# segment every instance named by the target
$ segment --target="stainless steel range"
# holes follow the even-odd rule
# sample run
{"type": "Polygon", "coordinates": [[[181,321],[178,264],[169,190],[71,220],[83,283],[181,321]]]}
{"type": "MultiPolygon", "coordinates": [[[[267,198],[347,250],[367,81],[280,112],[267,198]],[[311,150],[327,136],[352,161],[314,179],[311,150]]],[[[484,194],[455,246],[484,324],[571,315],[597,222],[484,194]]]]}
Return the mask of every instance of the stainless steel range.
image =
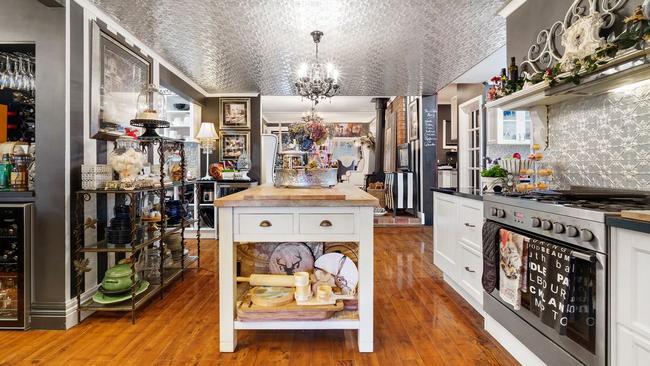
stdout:
{"type": "Polygon", "coordinates": [[[484,197],[484,215],[487,220],[498,223],[507,230],[568,249],[578,270],[582,273],[590,273],[589,278],[580,282],[578,291],[586,294],[576,306],[587,310],[587,315],[569,321],[564,336],[544,323],[531,311],[533,299],[530,293],[522,293],[521,308],[517,310],[501,299],[498,289],[484,295],[484,307],[486,312],[505,327],[541,359],[550,365],[568,365],[577,364],[607,366],[607,341],[608,317],[607,310],[609,234],[605,221],[605,216],[619,214],[622,209],[650,209],[650,199],[645,193],[614,190],[589,189],[581,187],[573,187],[569,190],[525,195],[488,195],[484,197]]]}

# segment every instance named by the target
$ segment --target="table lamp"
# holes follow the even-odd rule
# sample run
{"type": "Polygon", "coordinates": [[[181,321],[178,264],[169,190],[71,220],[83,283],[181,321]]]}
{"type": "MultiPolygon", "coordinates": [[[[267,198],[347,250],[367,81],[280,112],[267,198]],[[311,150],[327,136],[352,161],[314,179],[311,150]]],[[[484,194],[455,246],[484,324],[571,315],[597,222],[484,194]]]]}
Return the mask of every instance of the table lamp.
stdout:
{"type": "Polygon", "coordinates": [[[214,180],[209,174],[209,154],[214,150],[215,146],[215,142],[218,140],[219,136],[215,130],[214,123],[208,122],[202,122],[199,130],[196,137],[200,142],[201,148],[205,151],[206,157],[206,175],[200,179],[203,180],[214,180]]]}

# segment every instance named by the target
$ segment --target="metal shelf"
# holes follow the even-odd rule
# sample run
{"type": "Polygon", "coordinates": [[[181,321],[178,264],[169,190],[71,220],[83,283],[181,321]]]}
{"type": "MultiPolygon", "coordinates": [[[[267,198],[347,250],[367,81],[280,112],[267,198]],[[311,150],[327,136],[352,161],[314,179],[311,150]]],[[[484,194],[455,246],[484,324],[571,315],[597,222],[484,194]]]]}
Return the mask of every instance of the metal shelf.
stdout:
{"type": "MultiPolygon", "coordinates": [[[[78,195],[87,194],[93,194],[91,193],[99,194],[103,193],[108,194],[124,194],[139,193],[155,191],[161,191],[160,185],[156,187],[151,187],[141,188],[130,190],[107,190],[103,189],[91,190],[80,190],[76,192],[78,195]]],[[[180,182],[171,182],[173,183],[165,184],[164,188],[167,189],[180,187],[184,185],[180,182]]],[[[193,185],[198,181],[186,181],[184,186],[193,185]]]]}
{"type": "MultiPolygon", "coordinates": [[[[80,309],[84,311],[101,311],[124,312],[128,312],[138,309],[144,305],[153,297],[159,293],[163,289],[172,284],[174,280],[178,278],[183,272],[179,263],[171,267],[165,267],[165,273],[163,277],[163,285],[157,284],[151,284],[147,290],[135,297],[135,300],[133,308],[129,298],[119,303],[111,304],[100,304],[95,302],[92,298],[82,303],[80,309]]],[[[198,261],[198,256],[187,256],[184,260],[184,269],[188,269],[189,266],[198,261]]]]}
{"type": "MultiPolygon", "coordinates": [[[[93,244],[86,245],[78,250],[81,252],[126,252],[128,253],[137,251],[162,239],[174,233],[176,233],[183,228],[180,226],[167,226],[164,235],[160,235],[146,240],[134,246],[128,245],[109,244],[106,239],[93,244]]],[[[196,219],[185,220],[185,228],[193,227],[192,226],[199,221],[196,219]]]]}

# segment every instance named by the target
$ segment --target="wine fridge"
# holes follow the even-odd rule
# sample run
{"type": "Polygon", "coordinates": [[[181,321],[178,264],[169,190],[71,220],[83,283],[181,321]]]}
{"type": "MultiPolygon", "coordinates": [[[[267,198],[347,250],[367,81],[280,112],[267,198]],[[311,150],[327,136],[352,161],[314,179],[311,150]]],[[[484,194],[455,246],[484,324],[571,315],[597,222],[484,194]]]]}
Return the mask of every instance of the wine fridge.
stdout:
{"type": "Polygon", "coordinates": [[[11,204],[0,204],[0,329],[28,329],[30,324],[29,317],[31,286],[31,250],[33,203],[21,203],[11,204]]]}

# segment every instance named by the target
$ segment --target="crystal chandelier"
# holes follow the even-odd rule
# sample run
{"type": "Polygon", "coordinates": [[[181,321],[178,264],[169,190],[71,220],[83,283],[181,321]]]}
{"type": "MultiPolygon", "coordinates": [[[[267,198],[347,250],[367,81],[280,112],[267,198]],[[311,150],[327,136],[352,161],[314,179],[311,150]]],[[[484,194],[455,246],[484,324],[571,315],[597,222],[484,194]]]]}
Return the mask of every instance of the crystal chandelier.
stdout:
{"type": "Polygon", "coordinates": [[[316,30],[310,33],[315,44],[315,60],[311,65],[302,64],[297,73],[298,79],[295,84],[299,95],[312,101],[317,105],[320,99],[330,98],[339,93],[338,72],[332,64],[323,65],[319,62],[318,53],[318,45],[324,33],[316,30]]]}

